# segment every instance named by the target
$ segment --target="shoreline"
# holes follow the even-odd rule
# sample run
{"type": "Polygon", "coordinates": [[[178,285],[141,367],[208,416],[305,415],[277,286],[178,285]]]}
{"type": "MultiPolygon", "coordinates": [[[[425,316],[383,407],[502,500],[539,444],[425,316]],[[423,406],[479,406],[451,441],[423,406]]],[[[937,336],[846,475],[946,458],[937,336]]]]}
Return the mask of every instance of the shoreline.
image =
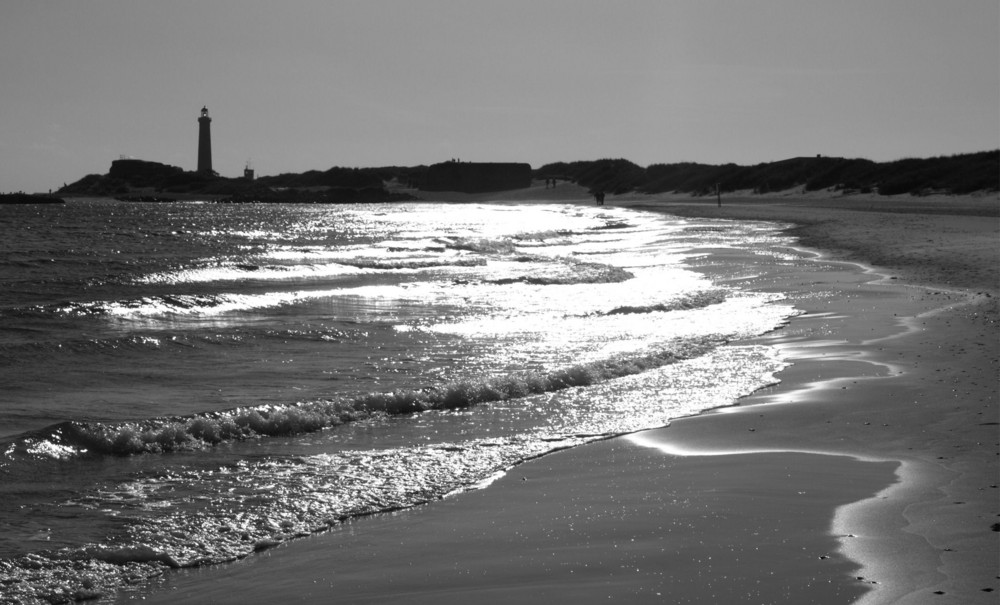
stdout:
{"type": "MultiPolygon", "coordinates": [[[[897,462],[896,481],[876,494],[836,508],[831,524],[831,534],[840,536],[841,552],[861,565],[855,578],[876,588],[856,603],[926,602],[929,595],[953,597],[939,602],[972,603],[989,598],[984,589],[996,590],[995,573],[989,561],[996,560],[996,542],[989,530],[991,511],[988,464],[997,465],[986,444],[991,431],[986,426],[965,426],[973,435],[949,436],[969,449],[971,436],[978,451],[965,451],[963,457],[922,435],[935,427],[934,403],[924,404],[917,418],[907,418],[907,407],[931,396],[912,383],[917,374],[928,380],[928,369],[917,370],[904,358],[922,349],[916,339],[927,336],[926,321],[977,303],[974,299],[952,305],[938,306],[933,299],[913,300],[913,305],[926,309],[897,319],[895,309],[906,302],[899,289],[921,290],[921,286],[889,285],[886,277],[863,285],[883,292],[864,301],[876,304],[867,313],[880,313],[874,320],[892,327],[889,334],[864,334],[869,328],[848,325],[858,319],[845,308],[858,304],[843,300],[825,312],[812,311],[790,321],[784,329],[756,340],[776,346],[792,365],[776,375],[782,382],[741,399],[738,404],[675,420],[670,426],[625,437],[631,441],[675,456],[696,457],[782,452],[848,456],[868,462],[897,462]],[[955,470],[970,463],[970,457],[983,468],[955,470]],[[928,424],[913,432],[914,420],[928,424]],[[951,553],[952,562],[942,561],[944,553],[951,553]]],[[[964,410],[969,415],[986,413],[964,410]]]]}
{"type": "MultiPolygon", "coordinates": [[[[960,199],[955,215],[939,214],[949,208],[936,207],[932,213],[908,203],[892,208],[845,208],[835,199],[797,205],[786,199],[746,199],[725,206],[670,202],[654,210],[684,216],[778,220],[796,225],[788,231],[832,262],[855,263],[877,277],[870,285],[898,292],[908,290],[916,308],[904,313],[880,300],[865,311],[869,316],[882,306],[883,321],[898,323],[897,334],[874,339],[845,323],[831,329],[821,315],[799,317],[769,340],[787,353],[795,364],[777,375],[788,385],[763,390],[741,401],[740,405],[681,420],[655,432],[654,445],[678,453],[688,447],[711,453],[712,447],[789,448],[798,451],[820,450],[901,462],[899,481],[878,496],[837,510],[834,533],[856,524],[870,537],[843,542],[851,557],[862,562],[862,577],[881,577],[883,582],[858,603],[962,603],[993,602],[998,585],[995,566],[1000,550],[996,533],[998,460],[997,434],[998,292],[997,199],[960,199]],[[830,359],[860,359],[863,363],[884,364],[886,375],[856,380],[851,374],[839,376],[830,359]],[[747,423],[757,424],[766,409],[770,426],[746,428],[747,423]],[[810,344],[808,333],[836,337],[810,344]],[[808,337],[798,344],[793,329],[808,337]]],[[[843,316],[852,303],[843,299],[826,315],[843,316]]]]}
{"type": "MultiPolygon", "coordinates": [[[[407,552],[420,561],[407,592],[391,592],[386,581],[394,572],[381,558],[396,556],[398,532],[422,518],[469,525],[473,536],[485,537],[493,520],[477,516],[489,506],[508,508],[519,498],[534,498],[542,516],[561,502],[542,499],[555,486],[585,485],[587,502],[624,501],[641,489],[671,490],[671,482],[649,476],[663,466],[670,477],[690,476],[696,492],[707,487],[700,473],[713,473],[734,482],[745,476],[761,479],[772,466],[798,475],[803,487],[771,504],[788,514],[799,493],[822,491],[824,480],[839,490],[861,489],[860,498],[832,507],[832,493],[820,497],[824,506],[836,511],[826,536],[850,533],[855,537],[840,540],[843,553],[862,565],[853,573],[849,563],[838,572],[860,578],[854,586],[846,581],[823,602],[912,602],[959,603],[992,602],[996,583],[997,535],[989,527],[996,519],[997,476],[996,419],[996,293],[975,269],[960,273],[921,265],[891,267],[884,277],[864,277],[830,299],[803,290],[796,306],[817,306],[778,331],[755,340],[779,347],[795,364],[778,374],[782,382],[743,399],[737,405],[674,421],[671,426],[575,448],[520,465],[488,488],[397,513],[356,520],[327,532],[227,566],[172,574],[146,601],[163,602],[201,594],[211,584],[221,584],[215,595],[240,600],[235,590],[246,577],[259,579],[245,594],[307,600],[302,584],[310,584],[310,596],[339,596],[345,577],[376,584],[373,597],[460,602],[471,595],[520,600],[564,595],[580,579],[567,576],[546,589],[526,571],[506,570],[510,578],[536,590],[533,594],[507,583],[439,586],[442,560],[480,560],[484,546],[458,540],[459,552],[424,552],[421,545],[436,535],[420,524],[407,552]],[[828,474],[822,481],[811,474],[817,466],[815,452],[836,467],[836,457],[891,462],[900,480],[859,481],[857,459],[828,474]],[[375,554],[365,561],[376,569],[345,571],[352,552],[328,552],[345,539],[375,554]],[[870,315],[878,306],[894,332],[871,339],[871,319],[853,324],[843,319],[863,310],[870,315]],[[902,282],[956,283],[946,291],[902,282]],[[614,479],[632,486],[610,494],[606,483],[614,479]],[[325,557],[321,566],[302,569],[310,557],[325,557]],[[629,456],[631,464],[608,463],[608,456],[629,456]],[[260,575],[280,584],[274,589],[259,586],[260,575]],[[388,527],[381,545],[365,541],[388,527]],[[908,322],[891,319],[909,313],[908,322]]],[[[609,203],[686,216],[714,217],[715,200],[687,203],[609,198],[609,203]]],[[[794,222],[788,214],[804,211],[784,200],[769,207],[732,206],[742,217],[794,222]]],[[[819,543],[814,520],[806,541],[809,562],[838,563],[819,543]]],[[[606,546],[650,528],[648,522],[609,525],[606,546]]],[[[673,595],[697,602],[712,598],[701,585],[673,595]]],[[[726,535],[714,534],[705,553],[720,555],[726,535]]],[[[855,262],[836,245],[837,254],[819,253],[832,263],[855,262]]],[[[562,553],[574,560],[587,554],[586,544],[574,544],[562,553]]],[[[563,548],[557,540],[544,537],[528,543],[542,549],[563,548]]],[[[836,228],[845,210],[833,209],[826,217],[826,228],[836,228]]],[[[765,513],[750,500],[740,517],[765,513]]],[[[627,503],[635,512],[648,505],[641,496],[627,503]]],[[[740,520],[721,524],[730,533],[742,527],[740,520]]],[[[645,544],[638,550],[646,555],[664,546],[645,544]]],[[[996,259],[996,243],[980,252],[996,259]]],[[[780,477],[766,484],[774,492],[781,486],[780,477]]],[[[817,221],[817,208],[809,207],[810,220],[817,221]]],[[[745,577],[733,590],[751,586],[745,577]]],[[[590,591],[606,584],[583,583],[590,591]]],[[[589,527],[606,527],[591,517],[589,527]]],[[[629,584],[615,594],[628,595],[629,584]]]]}
{"type": "Polygon", "coordinates": [[[403,511],[352,520],[325,532],[220,568],[183,570],[164,579],[158,592],[140,597],[145,603],[205,602],[222,603],[269,602],[308,603],[332,600],[351,603],[549,603],[555,598],[587,603],[612,599],[632,603],[776,602],[834,604],[851,602],[866,593],[867,583],[835,580],[859,574],[859,565],[838,553],[836,536],[816,529],[827,525],[832,503],[842,504],[864,497],[892,479],[894,464],[859,462],[848,457],[783,453],[747,456],[671,457],[619,437],[549,454],[518,466],[488,487],[403,511]],[[791,500],[797,505],[792,513],[781,503],[791,500]]]}

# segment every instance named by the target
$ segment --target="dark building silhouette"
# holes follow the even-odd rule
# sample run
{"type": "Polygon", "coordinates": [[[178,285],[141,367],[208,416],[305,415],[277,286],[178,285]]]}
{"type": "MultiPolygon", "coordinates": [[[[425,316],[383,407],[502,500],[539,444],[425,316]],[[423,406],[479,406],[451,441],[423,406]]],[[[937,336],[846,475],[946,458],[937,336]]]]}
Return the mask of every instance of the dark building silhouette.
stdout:
{"type": "Polygon", "coordinates": [[[213,174],[212,161],[211,138],[210,128],[211,118],[209,117],[207,107],[202,107],[201,114],[198,119],[199,125],[199,138],[198,155],[197,172],[207,174],[213,174]]]}

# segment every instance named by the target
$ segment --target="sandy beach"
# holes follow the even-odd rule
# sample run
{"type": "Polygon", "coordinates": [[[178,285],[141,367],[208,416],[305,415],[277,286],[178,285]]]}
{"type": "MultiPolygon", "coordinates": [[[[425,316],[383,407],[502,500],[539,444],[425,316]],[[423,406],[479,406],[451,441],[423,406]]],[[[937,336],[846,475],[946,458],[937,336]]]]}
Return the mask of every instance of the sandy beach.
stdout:
{"type": "MultiPolygon", "coordinates": [[[[358,519],[225,566],[174,572],[117,600],[159,603],[330,602],[544,602],[563,597],[579,602],[754,603],[996,603],[1000,557],[1000,445],[998,391],[1000,264],[1000,203],[997,196],[879,198],[791,194],[723,197],[721,208],[714,199],[683,196],[609,196],[606,203],[684,216],[783,222],[819,260],[762,277],[747,258],[736,273],[706,255],[690,263],[716,280],[789,293],[804,314],[759,341],[776,347],[790,364],[777,384],[742,400],[739,405],[676,421],[667,427],[567,450],[520,465],[485,488],[396,513],[358,519]]],[[[593,202],[581,188],[562,183],[553,190],[538,186],[501,195],[452,196],[454,200],[593,202]]]]}

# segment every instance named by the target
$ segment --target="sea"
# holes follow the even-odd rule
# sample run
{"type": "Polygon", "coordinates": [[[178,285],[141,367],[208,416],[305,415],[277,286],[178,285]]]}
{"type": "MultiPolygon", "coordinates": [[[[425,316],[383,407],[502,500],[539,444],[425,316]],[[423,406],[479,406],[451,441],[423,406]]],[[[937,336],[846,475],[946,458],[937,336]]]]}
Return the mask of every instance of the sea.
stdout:
{"type": "Polygon", "coordinates": [[[769,384],[786,364],[775,350],[752,339],[782,326],[798,312],[782,292],[754,290],[753,266],[732,259],[757,257],[779,265],[800,263],[779,224],[692,219],[621,207],[550,203],[228,204],[206,202],[140,203],[94,198],[53,205],[0,206],[0,603],[60,602],[107,597],[174,569],[230,562],[359,517],[425,504],[486,486],[520,463],[564,448],[669,424],[672,419],[727,405],[769,384]],[[698,271],[706,263],[725,270],[698,271]]]}

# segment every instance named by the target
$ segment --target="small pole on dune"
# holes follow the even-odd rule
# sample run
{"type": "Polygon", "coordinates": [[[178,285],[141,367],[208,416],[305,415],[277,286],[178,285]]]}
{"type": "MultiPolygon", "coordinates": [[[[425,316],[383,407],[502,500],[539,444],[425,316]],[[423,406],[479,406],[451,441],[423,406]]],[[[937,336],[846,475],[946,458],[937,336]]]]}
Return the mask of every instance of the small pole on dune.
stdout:
{"type": "Polygon", "coordinates": [[[721,188],[720,183],[716,183],[717,204],[721,209],[721,188]]]}

